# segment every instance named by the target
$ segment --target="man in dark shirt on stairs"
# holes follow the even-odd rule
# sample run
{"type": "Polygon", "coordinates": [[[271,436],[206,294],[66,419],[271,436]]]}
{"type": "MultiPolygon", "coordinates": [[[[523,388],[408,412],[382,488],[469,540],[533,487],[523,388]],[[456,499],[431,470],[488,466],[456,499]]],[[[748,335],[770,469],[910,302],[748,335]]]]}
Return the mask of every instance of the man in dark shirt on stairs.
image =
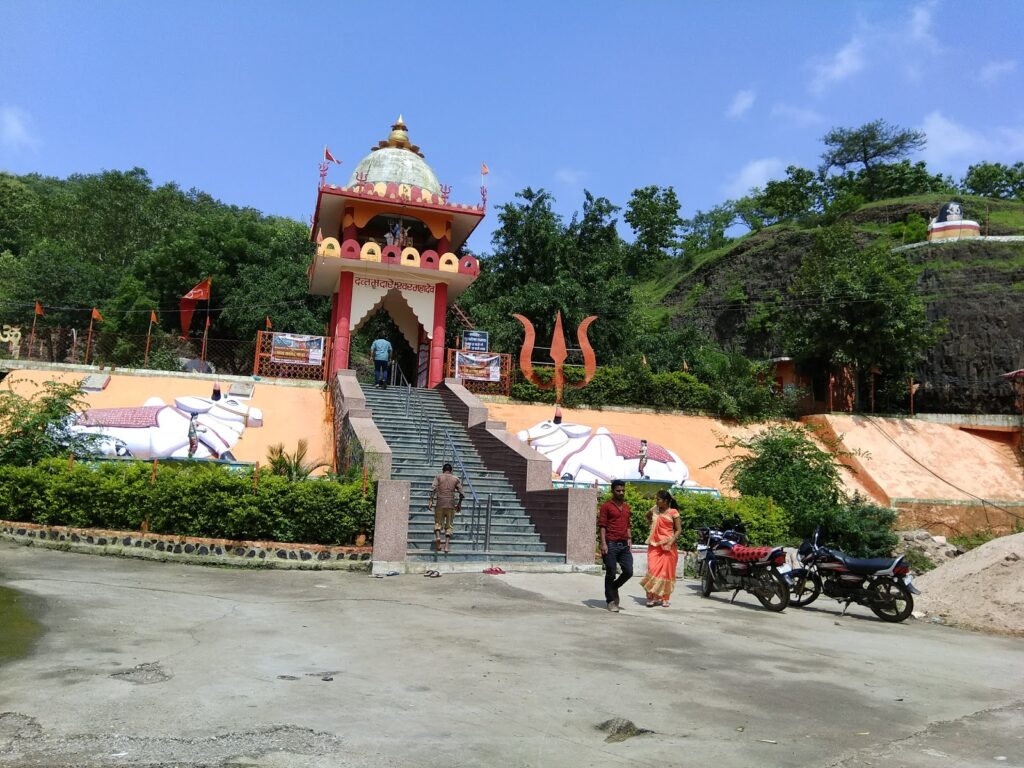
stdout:
{"type": "Polygon", "coordinates": [[[625,501],[625,483],[621,480],[613,480],[611,486],[612,498],[600,507],[598,521],[601,552],[605,567],[605,596],[609,612],[619,612],[620,608],[618,590],[633,576],[633,561],[631,551],[630,507],[625,501]],[[616,578],[617,568],[621,568],[621,574],[616,578]]]}

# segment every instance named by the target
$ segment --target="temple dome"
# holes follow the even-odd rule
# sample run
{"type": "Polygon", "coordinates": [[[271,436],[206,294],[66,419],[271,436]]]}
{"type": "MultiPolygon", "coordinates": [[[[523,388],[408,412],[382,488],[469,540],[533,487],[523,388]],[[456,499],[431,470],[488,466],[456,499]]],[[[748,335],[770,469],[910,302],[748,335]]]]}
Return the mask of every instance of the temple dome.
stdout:
{"type": "Polygon", "coordinates": [[[400,115],[398,120],[391,126],[392,130],[387,140],[381,141],[356,167],[348,183],[349,187],[357,185],[362,175],[368,183],[391,182],[418,187],[434,194],[440,194],[441,186],[434,172],[423,158],[423,154],[418,147],[410,143],[406,126],[400,115]]]}

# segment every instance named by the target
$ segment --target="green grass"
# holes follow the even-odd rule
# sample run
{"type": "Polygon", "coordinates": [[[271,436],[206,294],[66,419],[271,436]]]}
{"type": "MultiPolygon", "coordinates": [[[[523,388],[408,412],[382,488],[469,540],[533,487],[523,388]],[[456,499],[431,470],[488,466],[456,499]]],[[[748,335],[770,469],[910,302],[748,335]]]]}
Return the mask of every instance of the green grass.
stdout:
{"type": "Polygon", "coordinates": [[[988,531],[981,531],[971,534],[960,536],[951,537],[947,540],[955,546],[964,551],[969,551],[997,538],[995,533],[988,531]]]}

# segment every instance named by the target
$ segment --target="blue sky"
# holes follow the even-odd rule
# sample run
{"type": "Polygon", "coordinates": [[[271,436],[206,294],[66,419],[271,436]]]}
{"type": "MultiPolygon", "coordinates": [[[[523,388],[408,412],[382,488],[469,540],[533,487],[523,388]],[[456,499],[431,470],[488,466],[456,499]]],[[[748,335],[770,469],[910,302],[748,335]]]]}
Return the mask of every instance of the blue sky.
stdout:
{"type": "MultiPolygon", "coordinates": [[[[926,131],[929,142],[923,156],[933,170],[961,177],[971,162],[1024,160],[1024,3],[1015,1],[831,2],[442,2],[63,2],[0,0],[0,170],[61,176],[141,166],[157,181],[201,189],[224,201],[307,221],[315,201],[317,166],[325,143],[343,163],[328,179],[341,184],[400,112],[454,201],[478,202],[480,161],[486,161],[491,210],[528,185],[551,190],[565,216],[580,207],[584,188],[624,206],[633,188],[649,184],[674,185],[686,216],[782,175],[787,164],[817,166],[821,136],[833,126],[855,126],[877,118],[926,131]]],[[[496,217],[492,213],[469,242],[472,249],[486,254],[496,217]]]]}

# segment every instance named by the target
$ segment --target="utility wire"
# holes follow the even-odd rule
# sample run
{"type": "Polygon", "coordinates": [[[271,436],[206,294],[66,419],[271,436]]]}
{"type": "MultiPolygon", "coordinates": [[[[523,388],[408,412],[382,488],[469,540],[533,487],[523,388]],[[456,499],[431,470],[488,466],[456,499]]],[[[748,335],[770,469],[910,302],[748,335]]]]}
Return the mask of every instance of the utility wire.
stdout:
{"type": "Polygon", "coordinates": [[[959,486],[942,476],[919,460],[884,430],[877,422],[876,416],[864,416],[882,435],[886,439],[916,464],[944,483],[966,495],[980,501],[983,506],[987,505],[1000,510],[1019,520],[1024,520],[1023,516],[989,500],[979,496],[959,486]]]}

